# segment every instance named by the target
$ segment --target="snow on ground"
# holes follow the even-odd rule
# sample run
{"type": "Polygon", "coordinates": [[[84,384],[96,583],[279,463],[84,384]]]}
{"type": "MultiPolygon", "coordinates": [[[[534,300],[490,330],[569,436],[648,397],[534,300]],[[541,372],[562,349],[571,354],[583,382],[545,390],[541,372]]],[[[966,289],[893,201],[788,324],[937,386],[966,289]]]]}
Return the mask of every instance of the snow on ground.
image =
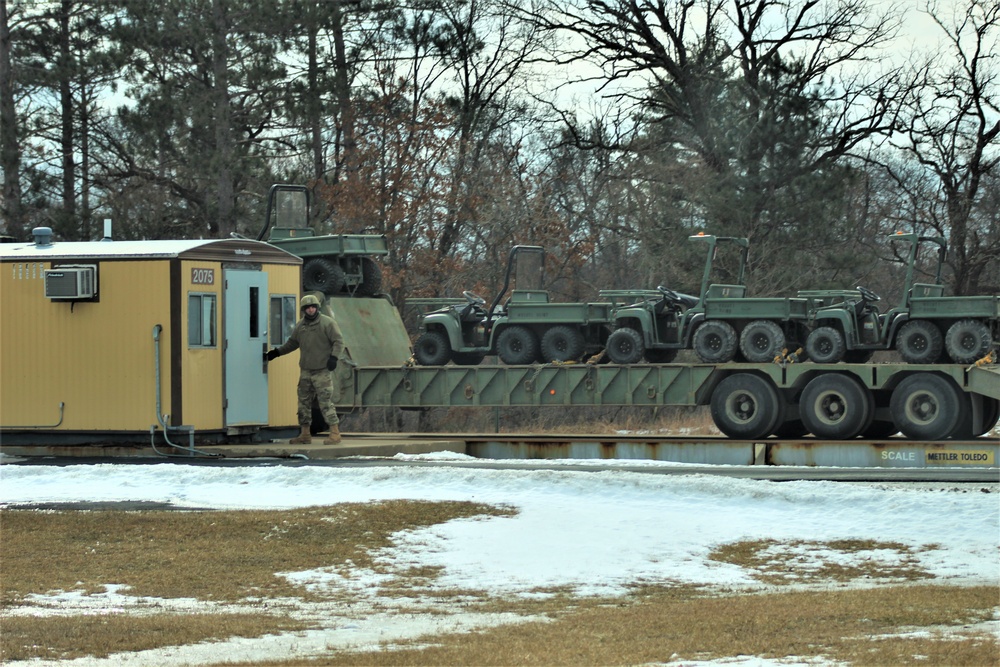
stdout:
{"type": "MultiPolygon", "coordinates": [[[[464,500],[516,506],[517,516],[455,521],[399,535],[396,547],[379,553],[380,561],[399,571],[426,566],[442,568],[432,589],[472,588],[506,596],[534,596],[541,587],[569,587],[581,595],[620,595],[634,582],[676,582],[735,587],[760,585],[746,569],[706,558],[716,545],[749,539],[819,542],[851,538],[903,543],[914,549],[905,556],[945,583],[1000,585],[1000,485],[896,484],[825,482],[770,482],[699,475],[650,475],[626,471],[582,472],[569,463],[557,470],[485,469],[450,466],[367,467],[286,466],[224,467],[164,463],[147,465],[85,464],[64,466],[0,465],[0,504],[141,501],[223,509],[284,508],[389,499],[464,500]]],[[[349,590],[363,602],[350,610],[303,608],[302,613],[323,614],[325,629],[254,640],[232,640],[221,650],[250,659],[314,654],[332,648],[363,648],[433,632],[518,621],[512,615],[413,614],[413,599],[393,610],[394,601],[374,598],[377,579],[388,575],[355,570],[349,579],[327,570],[291,573],[285,575],[306,585],[349,590]],[[383,611],[358,615],[365,599],[383,611]]],[[[220,656],[218,644],[114,656],[110,661],[85,659],[53,665],[172,665],[204,663],[220,656]]],[[[75,593],[36,598],[36,607],[10,613],[45,613],[45,607],[68,606],[85,614],[152,604],[111,588],[103,598],[75,593]]],[[[780,546],[804,571],[821,562],[873,559],[891,566],[902,559],[896,550],[875,550],[855,555],[789,546],[780,546]]],[[[753,658],[711,663],[751,666],[780,664],[753,658]]],[[[185,601],[162,601],[169,608],[185,606],[185,601]]],[[[426,458],[455,460],[463,456],[442,455],[426,458]]]]}

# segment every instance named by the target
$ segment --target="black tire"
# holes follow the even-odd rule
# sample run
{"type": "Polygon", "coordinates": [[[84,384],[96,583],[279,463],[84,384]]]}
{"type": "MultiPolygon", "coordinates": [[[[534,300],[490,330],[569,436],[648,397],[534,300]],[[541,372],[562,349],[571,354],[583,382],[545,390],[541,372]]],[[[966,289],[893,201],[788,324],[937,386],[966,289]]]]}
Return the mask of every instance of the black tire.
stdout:
{"type": "Polygon", "coordinates": [[[769,320],[754,320],[745,326],[740,336],[739,347],[744,357],[748,362],[757,363],[766,363],[772,361],[781,354],[786,342],[784,333],[779,325],[769,320]]]}
{"type": "Polygon", "coordinates": [[[964,415],[962,396],[962,392],[950,378],[932,373],[916,373],[905,378],[891,394],[890,409],[894,421],[904,435],[908,438],[922,440],[938,440],[950,437],[962,424],[964,415]]]}
{"type": "Polygon", "coordinates": [[[614,331],[608,339],[606,346],[607,355],[614,364],[635,364],[641,362],[645,350],[642,335],[634,329],[627,327],[623,327],[614,331]]]}
{"type": "Polygon", "coordinates": [[[428,331],[419,336],[414,344],[414,357],[418,364],[428,366],[439,366],[447,364],[451,356],[450,344],[446,335],[437,331],[428,331]]]}
{"type": "Polygon", "coordinates": [[[994,345],[989,327],[983,322],[970,319],[965,319],[954,323],[948,329],[944,339],[944,344],[948,355],[955,363],[970,364],[986,356],[994,345]]]}
{"type": "Polygon", "coordinates": [[[324,258],[313,258],[305,262],[302,271],[302,278],[304,291],[319,291],[325,294],[334,294],[342,290],[346,281],[345,272],[335,261],[324,258]]]}
{"type": "Polygon", "coordinates": [[[805,348],[808,358],[815,363],[837,363],[843,360],[846,352],[846,345],[842,333],[834,327],[822,326],[812,331],[806,338],[805,348]]]}
{"type": "Polygon", "coordinates": [[[545,362],[578,360],[583,354],[585,347],[585,338],[580,331],[570,326],[558,325],[548,329],[543,335],[540,343],[542,358],[545,362]]]}
{"type": "Polygon", "coordinates": [[[675,349],[651,348],[647,348],[644,353],[644,357],[649,363],[656,364],[670,363],[673,362],[677,355],[678,351],[675,349]]]}
{"type": "Polygon", "coordinates": [[[382,288],[382,272],[380,266],[372,259],[364,256],[361,260],[361,265],[362,281],[358,284],[355,294],[358,296],[373,296],[379,293],[382,288]]]}
{"type": "Polygon", "coordinates": [[[972,433],[973,437],[978,437],[990,432],[1000,419],[1000,399],[994,399],[989,397],[983,396],[982,401],[983,420],[980,428],[975,429],[972,433]]]}
{"type": "Polygon", "coordinates": [[[727,363],[733,360],[736,354],[738,345],[738,338],[734,328],[726,322],[718,320],[709,320],[698,327],[693,336],[693,348],[701,361],[707,363],[727,363]]]}
{"type": "Polygon", "coordinates": [[[712,393],[711,404],[711,412],[714,423],[726,435],[733,438],[748,439],[765,438],[775,431],[783,412],[777,390],[769,380],[747,373],[738,373],[729,376],[722,380],[712,393]]]}
{"type": "Polygon", "coordinates": [[[472,366],[479,365],[484,359],[486,355],[485,353],[477,352],[456,352],[451,353],[452,360],[456,365],[467,366],[472,366]]]}
{"type": "Polygon", "coordinates": [[[539,341],[533,331],[522,326],[512,326],[505,329],[499,336],[497,340],[497,352],[500,360],[509,365],[524,365],[533,363],[539,355],[539,341]]]}
{"type": "Polygon", "coordinates": [[[936,363],[940,360],[943,350],[943,337],[940,330],[932,322],[925,320],[911,320],[903,325],[897,334],[895,346],[905,362],[912,364],[927,364],[936,363]]]}
{"type": "Polygon", "coordinates": [[[857,437],[871,424],[874,411],[874,400],[870,391],[854,376],[837,374],[827,374],[816,377],[807,384],[802,393],[799,402],[800,415],[804,423],[812,434],[821,439],[852,439],[857,437]]]}

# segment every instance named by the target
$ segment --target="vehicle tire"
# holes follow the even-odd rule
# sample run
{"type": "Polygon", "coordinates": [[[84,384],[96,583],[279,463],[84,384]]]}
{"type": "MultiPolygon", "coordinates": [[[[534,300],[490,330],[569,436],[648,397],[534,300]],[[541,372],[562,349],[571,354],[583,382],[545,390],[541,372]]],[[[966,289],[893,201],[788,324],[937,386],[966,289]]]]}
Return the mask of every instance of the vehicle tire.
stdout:
{"type": "Polygon", "coordinates": [[[745,326],[740,337],[739,346],[744,357],[748,362],[757,363],[765,363],[770,362],[780,355],[785,347],[785,336],[780,326],[775,322],[768,320],[755,320],[745,326]]]}
{"type": "Polygon", "coordinates": [[[647,348],[643,355],[648,362],[654,364],[672,363],[677,355],[678,351],[675,349],[651,348],[647,348]]]}
{"type": "Polygon", "coordinates": [[[570,326],[560,325],[549,328],[543,335],[540,343],[541,347],[542,360],[546,362],[578,360],[583,354],[585,346],[585,338],[580,331],[570,326]]]}
{"type": "Polygon", "coordinates": [[[379,293],[382,288],[382,273],[381,268],[371,257],[363,257],[361,260],[361,266],[362,280],[358,285],[355,294],[358,296],[373,296],[379,293]]]}
{"type": "Polygon", "coordinates": [[[970,364],[986,356],[993,346],[992,336],[989,327],[981,321],[967,319],[956,322],[949,327],[945,336],[944,343],[948,355],[955,363],[970,364]]]}
{"type": "Polygon", "coordinates": [[[534,332],[524,326],[512,326],[505,329],[499,336],[497,340],[497,352],[500,360],[509,365],[524,365],[533,363],[538,357],[539,351],[539,342],[534,332]]]}
{"type": "Polygon", "coordinates": [[[937,363],[941,357],[943,349],[943,337],[939,329],[932,322],[925,320],[911,320],[901,327],[896,337],[896,348],[905,362],[912,364],[928,364],[937,363]]]}
{"type": "Polygon", "coordinates": [[[627,327],[623,327],[614,331],[608,339],[606,347],[607,355],[612,363],[621,364],[635,364],[641,362],[645,350],[642,335],[634,329],[627,327]]]}
{"type": "Polygon", "coordinates": [[[738,338],[734,328],[726,322],[718,320],[711,320],[703,323],[695,332],[693,339],[693,348],[701,361],[707,363],[726,363],[732,361],[736,354],[738,346],[738,338]]]}
{"type": "Polygon", "coordinates": [[[922,440],[938,440],[950,437],[961,425],[964,413],[962,403],[962,392],[950,378],[932,373],[916,373],[905,378],[891,394],[890,409],[893,419],[901,432],[908,438],[922,440]]]}
{"type": "Polygon", "coordinates": [[[827,374],[816,377],[807,384],[802,393],[799,402],[800,415],[804,423],[812,434],[821,439],[852,439],[857,437],[871,424],[874,411],[874,400],[870,391],[854,376],[840,374],[827,374]]]}
{"type": "Polygon", "coordinates": [[[319,291],[325,294],[334,294],[343,289],[346,279],[344,270],[335,261],[324,258],[314,258],[307,261],[303,267],[302,272],[303,287],[304,291],[319,291]]]}
{"type": "Polygon", "coordinates": [[[981,427],[976,429],[972,433],[973,437],[978,437],[990,432],[1000,419],[1000,399],[995,399],[984,396],[982,397],[983,405],[983,419],[981,427]]]}
{"type": "Polygon", "coordinates": [[[456,365],[467,366],[472,366],[479,365],[485,358],[486,354],[481,352],[460,352],[454,351],[451,356],[453,361],[456,365]]]}
{"type": "Polygon", "coordinates": [[[805,347],[808,358],[815,363],[838,363],[844,359],[846,351],[846,346],[843,335],[840,331],[833,327],[823,326],[812,331],[807,337],[805,347]]]}
{"type": "Polygon", "coordinates": [[[428,331],[419,336],[414,344],[414,357],[418,364],[428,366],[438,366],[445,365],[449,360],[451,356],[450,344],[446,335],[437,331],[428,331]]]}
{"type": "Polygon", "coordinates": [[[711,412],[714,423],[726,435],[733,438],[748,439],[765,438],[775,431],[783,412],[777,390],[769,380],[747,373],[738,373],[729,376],[722,380],[712,393],[711,404],[711,412]]]}

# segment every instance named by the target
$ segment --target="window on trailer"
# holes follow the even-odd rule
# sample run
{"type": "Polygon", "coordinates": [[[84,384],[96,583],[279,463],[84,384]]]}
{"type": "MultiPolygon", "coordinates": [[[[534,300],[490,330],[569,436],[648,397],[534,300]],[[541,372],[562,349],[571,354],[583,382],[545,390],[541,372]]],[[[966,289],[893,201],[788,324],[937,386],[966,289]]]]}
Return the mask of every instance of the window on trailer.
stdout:
{"type": "Polygon", "coordinates": [[[189,293],[188,306],[188,347],[216,347],[216,294],[189,293]]]}

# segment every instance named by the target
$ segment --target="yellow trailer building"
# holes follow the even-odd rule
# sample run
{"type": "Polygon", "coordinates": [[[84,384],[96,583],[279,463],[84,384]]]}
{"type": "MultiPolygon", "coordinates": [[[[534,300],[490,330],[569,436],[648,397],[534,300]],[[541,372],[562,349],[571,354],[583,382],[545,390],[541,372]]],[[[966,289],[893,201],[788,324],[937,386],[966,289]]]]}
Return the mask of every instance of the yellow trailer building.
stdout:
{"type": "Polygon", "coordinates": [[[0,243],[0,444],[78,444],[104,442],[182,441],[215,442],[280,437],[296,431],[297,364],[264,364],[261,353],[285,340],[297,318],[302,259],[268,244],[244,239],[71,242],[53,242],[47,228],[39,228],[32,243],[0,243]]]}

